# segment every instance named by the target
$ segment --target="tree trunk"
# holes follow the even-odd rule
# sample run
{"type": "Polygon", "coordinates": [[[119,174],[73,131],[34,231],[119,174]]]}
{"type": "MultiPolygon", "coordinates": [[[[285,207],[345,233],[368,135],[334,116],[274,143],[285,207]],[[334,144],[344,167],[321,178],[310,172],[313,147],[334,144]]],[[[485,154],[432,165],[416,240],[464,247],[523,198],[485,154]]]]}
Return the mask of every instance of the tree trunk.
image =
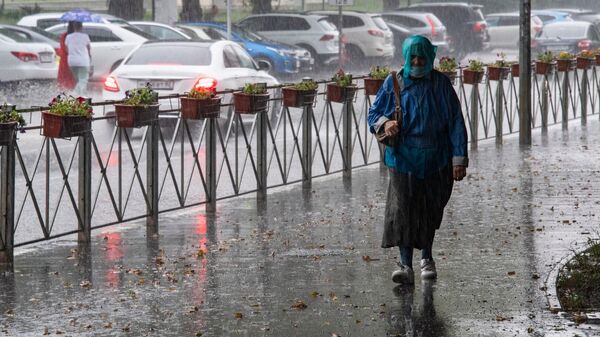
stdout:
{"type": "Polygon", "coordinates": [[[115,16],[122,18],[126,20],[143,20],[144,16],[143,0],[109,0],[108,5],[108,13],[115,16]]]}
{"type": "Polygon", "coordinates": [[[182,0],[182,9],[180,15],[180,22],[197,22],[202,21],[202,9],[200,5],[200,0],[182,0]]]}
{"type": "Polygon", "coordinates": [[[252,11],[253,14],[268,13],[272,12],[271,0],[251,0],[252,6],[253,6],[252,11]]]}
{"type": "Polygon", "coordinates": [[[400,8],[400,0],[383,0],[383,7],[384,11],[389,10],[393,10],[398,8],[399,6],[400,8]]]}

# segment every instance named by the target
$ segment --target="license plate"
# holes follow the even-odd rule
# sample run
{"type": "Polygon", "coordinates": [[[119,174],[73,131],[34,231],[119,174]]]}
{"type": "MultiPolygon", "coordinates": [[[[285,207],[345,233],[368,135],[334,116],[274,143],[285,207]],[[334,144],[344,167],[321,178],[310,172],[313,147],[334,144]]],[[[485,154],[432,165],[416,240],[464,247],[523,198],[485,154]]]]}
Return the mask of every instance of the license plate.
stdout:
{"type": "Polygon", "coordinates": [[[568,51],[570,48],[568,46],[560,45],[555,45],[553,46],[547,46],[546,49],[547,51],[551,51],[555,52],[560,51],[568,51]]]}
{"type": "Polygon", "coordinates": [[[138,81],[138,88],[146,86],[148,83],[153,88],[151,89],[160,90],[172,90],[174,86],[174,82],[171,80],[148,80],[144,81],[138,81]]]}
{"type": "Polygon", "coordinates": [[[53,62],[53,54],[51,53],[40,53],[40,62],[43,63],[49,63],[53,62]]]}

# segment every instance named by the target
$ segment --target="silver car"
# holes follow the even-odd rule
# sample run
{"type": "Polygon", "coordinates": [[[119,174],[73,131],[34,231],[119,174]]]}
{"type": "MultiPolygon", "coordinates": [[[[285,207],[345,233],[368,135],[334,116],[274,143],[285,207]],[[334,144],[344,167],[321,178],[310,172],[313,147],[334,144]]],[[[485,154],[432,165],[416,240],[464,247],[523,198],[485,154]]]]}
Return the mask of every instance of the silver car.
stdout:
{"type": "MultiPolygon", "coordinates": [[[[448,44],[446,40],[446,26],[432,13],[403,11],[401,12],[388,12],[381,15],[384,20],[387,24],[394,24],[406,28],[414,35],[421,35],[427,37],[434,45],[438,46],[438,52],[444,53],[448,51],[448,44]]],[[[401,50],[401,45],[396,44],[396,50],[401,50]]]]}

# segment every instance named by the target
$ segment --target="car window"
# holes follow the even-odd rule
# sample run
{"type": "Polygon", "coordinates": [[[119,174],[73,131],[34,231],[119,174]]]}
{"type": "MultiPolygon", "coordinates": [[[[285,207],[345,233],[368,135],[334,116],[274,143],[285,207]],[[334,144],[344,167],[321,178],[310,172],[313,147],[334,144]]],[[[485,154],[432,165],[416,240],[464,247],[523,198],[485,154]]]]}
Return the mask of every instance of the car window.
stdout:
{"type": "Polygon", "coordinates": [[[50,18],[48,19],[38,19],[36,23],[36,25],[38,28],[45,29],[61,23],[61,21],[57,18],[50,18]]]}
{"type": "Polygon", "coordinates": [[[91,42],[118,42],[123,40],[116,36],[113,32],[108,29],[97,27],[89,27],[83,26],[83,33],[88,34],[91,42]]]}
{"type": "Polygon", "coordinates": [[[124,24],[126,25],[119,25],[120,27],[144,38],[149,40],[153,40],[156,39],[153,35],[146,32],[140,29],[139,28],[129,24],[124,24]]]}
{"type": "Polygon", "coordinates": [[[135,51],[125,62],[125,64],[132,65],[155,65],[159,64],[172,65],[197,66],[207,66],[211,64],[211,53],[208,46],[191,46],[171,45],[167,46],[160,44],[147,44],[149,45],[144,45],[135,51]]]}
{"type": "Polygon", "coordinates": [[[329,21],[328,22],[328,18],[322,18],[318,20],[319,25],[325,29],[326,30],[337,30],[336,26],[334,25],[329,21]]]}
{"type": "Polygon", "coordinates": [[[426,27],[426,23],[416,19],[404,16],[394,15],[383,15],[384,19],[393,23],[395,23],[402,26],[414,28],[421,27],[426,27]]]}
{"type": "Polygon", "coordinates": [[[558,25],[548,25],[543,28],[540,37],[545,38],[556,38],[565,39],[582,38],[586,36],[587,32],[587,26],[575,25],[564,25],[560,24],[558,25]]]}
{"type": "Polygon", "coordinates": [[[235,52],[231,46],[225,46],[223,49],[223,54],[224,64],[226,68],[240,68],[240,63],[237,56],[235,52]]]}
{"type": "Polygon", "coordinates": [[[497,16],[488,16],[485,18],[487,23],[489,27],[493,27],[498,26],[499,20],[500,18],[497,16]]]}
{"type": "Polygon", "coordinates": [[[235,52],[239,61],[240,67],[245,68],[256,70],[256,68],[255,64],[253,60],[247,53],[245,50],[238,46],[233,46],[233,49],[235,52]]]}
{"type": "Polygon", "coordinates": [[[149,31],[150,32],[146,31],[156,38],[163,40],[169,39],[172,40],[186,40],[186,38],[180,34],[168,28],[159,26],[149,25],[143,25],[137,28],[148,27],[149,27],[149,31]]]}
{"type": "Polygon", "coordinates": [[[590,28],[588,32],[588,36],[590,40],[594,41],[598,41],[600,40],[600,36],[598,32],[596,27],[592,26],[590,26],[590,28]]]}
{"type": "Polygon", "coordinates": [[[282,29],[280,30],[310,30],[310,25],[306,20],[306,19],[299,17],[280,17],[283,19],[280,23],[282,29]]]}
{"type": "Polygon", "coordinates": [[[470,16],[472,21],[484,21],[485,19],[480,8],[472,8],[471,14],[470,16]]]}
{"type": "Polygon", "coordinates": [[[387,25],[381,16],[373,16],[372,19],[376,26],[380,29],[385,31],[389,30],[388,26],[387,25]]]}
{"type": "Polygon", "coordinates": [[[214,29],[210,27],[201,27],[201,30],[205,32],[211,39],[216,40],[221,40],[226,39],[226,33],[219,30],[214,29]]]}
{"type": "Polygon", "coordinates": [[[363,20],[358,17],[353,16],[343,15],[343,28],[353,28],[363,26],[364,24],[363,20]]]}
{"type": "Polygon", "coordinates": [[[28,29],[45,37],[55,41],[58,42],[58,40],[57,36],[49,32],[39,28],[35,27],[28,27],[28,29]]]}
{"type": "Polygon", "coordinates": [[[500,17],[498,22],[498,26],[519,26],[520,24],[520,18],[517,16],[502,16],[504,17],[500,17]]]}
{"type": "Polygon", "coordinates": [[[258,31],[268,30],[269,29],[265,29],[263,22],[266,18],[256,17],[246,18],[242,23],[241,21],[239,25],[244,28],[249,30],[258,31]]]}
{"type": "Polygon", "coordinates": [[[4,28],[0,28],[0,34],[1,34],[17,42],[32,42],[33,39],[32,39],[31,35],[13,29],[2,27],[4,28]]]}

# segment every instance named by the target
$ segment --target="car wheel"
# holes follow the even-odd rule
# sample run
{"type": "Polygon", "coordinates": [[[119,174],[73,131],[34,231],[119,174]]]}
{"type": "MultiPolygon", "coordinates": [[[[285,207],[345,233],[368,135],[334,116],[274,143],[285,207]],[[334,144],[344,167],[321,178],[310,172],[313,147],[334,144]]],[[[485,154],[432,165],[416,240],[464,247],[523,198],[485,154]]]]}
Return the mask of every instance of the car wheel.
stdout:
{"type": "Polygon", "coordinates": [[[314,60],[314,62],[313,69],[317,69],[316,68],[321,66],[322,65],[318,62],[319,56],[318,58],[318,53],[310,46],[309,45],[299,44],[298,47],[306,49],[310,54],[310,55],[314,60]]]}
{"type": "Polygon", "coordinates": [[[273,70],[273,63],[270,59],[262,57],[260,57],[256,59],[257,64],[262,65],[267,73],[272,74],[273,70]]]}

